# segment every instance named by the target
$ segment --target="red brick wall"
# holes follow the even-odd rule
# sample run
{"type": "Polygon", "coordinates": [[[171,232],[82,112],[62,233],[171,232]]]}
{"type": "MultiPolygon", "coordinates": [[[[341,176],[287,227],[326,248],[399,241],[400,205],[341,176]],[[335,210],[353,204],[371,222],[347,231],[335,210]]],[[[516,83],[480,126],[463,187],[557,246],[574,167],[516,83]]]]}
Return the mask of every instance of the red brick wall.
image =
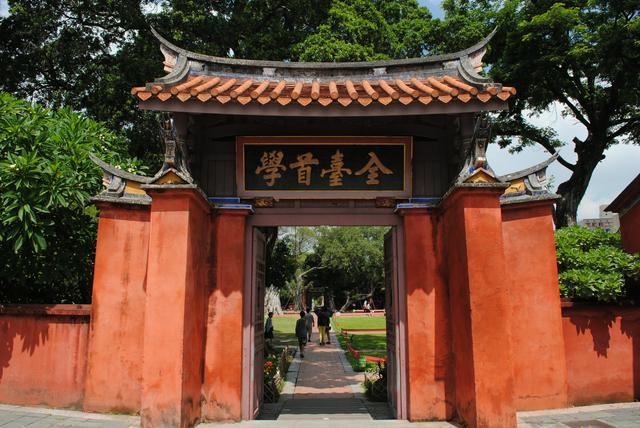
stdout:
{"type": "Polygon", "coordinates": [[[563,307],[563,326],[567,366],[568,400],[570,405],[581,405],[601,402],[632,401],[640,396],[640,308],[623,308],[611,306],[578,307],[563,307]]]}
{"type": "Polygon", "coordinates": [[[562,338],[562,324],[551,204],[546,202],[538,205],[524,204],[507,205],[502,207],[502,228],[508,277],[510,281],[511,337],[514,373],[514,388],[516,395],[516,406],[518,410],[530,410],[565,407],[567,400],[567,389],[564,344],[562,338]]]}
{"type": "Polygon", "coordinates": [[[80,408],[83,401],[89,327],[90,305],[8,305],[0,307],[0,402],[14,404],[80,408]]]}
{"type": "Polygon", "coordinates": [[[92,313],[84,403],[84,410],[96,412],[136,413],[140,411],[141,396],[144,329],[148,245],[149,239],[149,207],[132,209],[126,206],[103,205],[100,210],[93,288],[92,313]]]}

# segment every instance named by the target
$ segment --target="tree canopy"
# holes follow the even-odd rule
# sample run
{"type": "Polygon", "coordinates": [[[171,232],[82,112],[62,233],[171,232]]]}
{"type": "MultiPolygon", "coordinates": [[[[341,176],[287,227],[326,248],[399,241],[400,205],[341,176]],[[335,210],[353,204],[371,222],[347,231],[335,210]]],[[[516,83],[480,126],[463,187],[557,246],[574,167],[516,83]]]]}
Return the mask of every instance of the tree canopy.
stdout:
{"type": "Polygon", "coordinates": [[[332,2],[326,21],[320,24],[316,32],[297,45],[295,50],[299,55],[300,61],[326,61],[330,62],[361,61],[396,58],[420,57],[429,50],[428,42],[432,25],[430,12],[427,8],[418,6],[417,0],[383,1],[359,0],[337,0],[332,2]]]}
{"type": "Polygon", "coordinates": [[[315,288],[323,288],[327,297],[334,299],[335,303],[342,306],[341,310],[348,308],[352,302],[371,297],[382,290],[384,283],[384,236],[388,228],[380,227],[319,227],[317,243],[314,249],[314,255],[307,257],[306,267],[321,267],[309,274],[309,280],[313,282],[315,288]]]}

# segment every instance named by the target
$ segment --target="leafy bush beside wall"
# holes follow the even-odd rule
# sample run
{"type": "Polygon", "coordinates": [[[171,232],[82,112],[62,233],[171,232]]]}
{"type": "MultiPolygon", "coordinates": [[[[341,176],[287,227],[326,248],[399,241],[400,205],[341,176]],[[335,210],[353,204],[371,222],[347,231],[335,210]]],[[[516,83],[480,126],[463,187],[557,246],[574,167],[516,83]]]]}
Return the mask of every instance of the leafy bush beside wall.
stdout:
{"type": "Polygon", "coordinates": [[[90,301],[96,234],[96,208],[90,204],[90,198],[101,190],[102,172],[87,156],[91,152],[106,160],[131,171],[140,170],[140,161],[127,159],[127,141],[99,123],[68,109],[51,110],[0,92],[0,303],[86,303],[90,301]]]}
{"type": "Polygon", "coordinates": [[[582,227],[574,226],[557,230],[555,235],[559,276],[560,293],[562,297],[585,301],[612,303],[627,299],[634,299],[640,296],[640,255],[632,255],[624,252],[621,247],[620,237],[619,233],[608,233],[601,229],[590,230],[582,227]]]}

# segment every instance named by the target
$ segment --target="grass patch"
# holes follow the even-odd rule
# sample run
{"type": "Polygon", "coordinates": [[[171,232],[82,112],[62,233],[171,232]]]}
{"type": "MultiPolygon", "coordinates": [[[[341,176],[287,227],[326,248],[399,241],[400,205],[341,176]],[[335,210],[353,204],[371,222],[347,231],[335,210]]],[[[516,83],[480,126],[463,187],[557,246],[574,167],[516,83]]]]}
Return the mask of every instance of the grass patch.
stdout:
{"type": "MultiPolygon", "coordinates": [[[[363,354],[378,357],[386,357],[386,335],[351,335],[351,341],[352,345],[357,351],[366,350],[363,354]]],[[[359,362],[347,350],[346,338],[341,334],[336,335],[343,350],[344,349],[347,360],[355,371],[365,371],[372,372],[378,369],[378,363],[367,362],[365,368],[360,367],[359,362]]]]}
{"type": "MultiPolygon", "coordinates": [[[[351,343],[353,348],[359,351],[362,350],[367,350],[366,355],[377,356],[383,356],[386,352],[386,335],[373,334],[371,335],[351,335],[350,337],[351,343]]],[[[346,349],[346,340],[343,334],[338,335],[339,342],[343,349],[346,349]]]]}
{"type": "MultiPolygon", "coordinates": [[[[386,340],[386,334],[359,334],[357,335],[351,335],[350,338],[352,346],[356,349],[361,350],[385,350],[387,341],[386,340]]],[[[371,353],[366,353],[369,355],[371,353]]]]}
{"type": "Polygon", "coordinates": [[[296,349],[299,344],[295,335],[295,326],[296,322],[299,317],[282,317],[274,316],[273,318],[274,336],[273,343],[276,348],[282,348],[287,345],[292,348],[296,349]]]}
{"type": "Polygon", "coordinates": [[[342,328],[349,329],[386,329],[386,318],[378,316],[377,317],[369,316],[361,316],[363,317],[350,316],[340,317],[338,316],[333,318],[334,324],[340,331],[342,328]]]}

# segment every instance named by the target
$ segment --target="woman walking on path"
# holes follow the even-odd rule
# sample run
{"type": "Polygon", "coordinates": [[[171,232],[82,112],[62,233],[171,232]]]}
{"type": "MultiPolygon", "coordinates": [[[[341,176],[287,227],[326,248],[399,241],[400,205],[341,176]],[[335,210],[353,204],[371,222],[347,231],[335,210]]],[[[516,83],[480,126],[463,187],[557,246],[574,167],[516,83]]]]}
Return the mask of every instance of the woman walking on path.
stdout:
{"type": "Polygon", "coordinates": [[[304,359],[304,348],[306,344],[307,340],[307,324],[305,318],[305,311],[300,311],[300,318],[297,320],[295,328],[295,334],[298,339],[299,346],[300,352],[300,357],[304,359]]]}

